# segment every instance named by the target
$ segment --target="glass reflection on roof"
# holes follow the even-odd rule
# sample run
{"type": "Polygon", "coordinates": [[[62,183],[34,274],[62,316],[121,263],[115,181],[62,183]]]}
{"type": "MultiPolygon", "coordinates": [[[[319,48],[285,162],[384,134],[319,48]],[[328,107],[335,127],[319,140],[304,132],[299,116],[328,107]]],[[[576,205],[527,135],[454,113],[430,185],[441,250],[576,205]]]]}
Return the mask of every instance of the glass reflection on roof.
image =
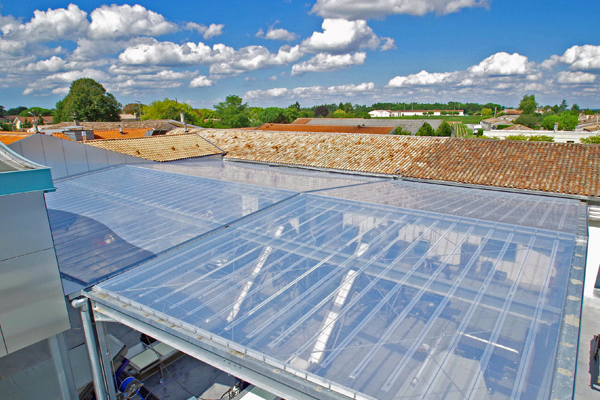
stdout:
{"type": "MultiPolygon", "coordinates": [[[[203,330],[284,363],[376,399],[541,399],[548,398],[575,236],[559,229],[544,229],[457,216],[304,193],[223,230],[182,247],[94,287],[96,291],[203,330]]],[[[565,201],[565,206],[577,206],[578,201],[565,201]]],[[[363,190],[368,184],[348,190],[363,190]]]]}
{"type": "Polygon", "coordinates": [[[93,283],[145,261],[162,252],[291,196],[294,192],[177,174],[130,166],[116,168],[55,182],[57,192],[46,194],[47,206],[60,270],[63,276],[85,285],[93,283]]]}

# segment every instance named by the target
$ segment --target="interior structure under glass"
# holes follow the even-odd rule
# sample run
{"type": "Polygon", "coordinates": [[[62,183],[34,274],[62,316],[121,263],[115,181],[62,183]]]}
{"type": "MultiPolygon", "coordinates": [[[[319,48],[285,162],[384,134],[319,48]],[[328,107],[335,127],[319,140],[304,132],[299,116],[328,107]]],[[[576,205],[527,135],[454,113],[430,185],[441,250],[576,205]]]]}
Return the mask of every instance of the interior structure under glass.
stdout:
{"type": "MultiPolygon", "coordinates": [[[[434,212],[435,206],[428,211],[313,194],[302,194],[203,238],[183,246],[95,286],[93,290],[206,331],[261,354],[376,399],[546,399],[549,395],[575,238],[573,224],[563,207],[578,207],[578,202],[569,200],[542,212],[546,222],[534,227],[524,226],[524,214],[538,212],[518,207],[530,199],[513,194],[512,213],[520,216],[513,224],[434,212]]],[[[345,197],[365,198],[367,184],[348,188],[345,197]]],[[[448,204],[439,199],[440,209],[448,210],[448,204]]]]}

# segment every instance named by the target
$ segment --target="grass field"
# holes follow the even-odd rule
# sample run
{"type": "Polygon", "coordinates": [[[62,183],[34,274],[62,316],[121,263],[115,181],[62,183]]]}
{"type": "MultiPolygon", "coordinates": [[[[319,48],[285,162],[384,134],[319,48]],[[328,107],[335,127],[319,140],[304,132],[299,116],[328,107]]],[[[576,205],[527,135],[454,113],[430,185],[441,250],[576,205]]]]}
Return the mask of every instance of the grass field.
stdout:
{"type": "Polygon", "coordinates": [[[481,116],[412,116],[408,117],[378,117],[372,119],[439,119],[447,121],[460,121],[464,124],[478,124],[482,118],[481,116]]]}

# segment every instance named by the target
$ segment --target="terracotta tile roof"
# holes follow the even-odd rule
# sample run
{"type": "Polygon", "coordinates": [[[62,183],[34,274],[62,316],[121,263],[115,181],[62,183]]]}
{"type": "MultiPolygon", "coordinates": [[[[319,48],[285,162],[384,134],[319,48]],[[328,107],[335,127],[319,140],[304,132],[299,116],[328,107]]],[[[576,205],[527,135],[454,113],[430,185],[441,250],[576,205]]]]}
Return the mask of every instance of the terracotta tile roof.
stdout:
{"type": "Polygon", "coordinates": [[[453,138],[422,137],[387,135],[306,134],[283,132],[222,130],[208,129],[203,131],[203,137],[227,152],[226,158],[244,160],[384,174],[396,174],[404,177],[449,182],[600,197],[600,146],[596,145],[453,138]]]}
{"type": "Polygon", "coordinates": [[[65,134],[63,133],[53,133],[51,136],[60,138],[66,140],[73,141],[73,139],[72,139],[65,134]]]}
{"type": "Polygon", "coordinates": [[[275,131],[298,132],[336,133],[354,133],[377,134],[388,134],[395,128],[394,126],[380,127],[371,127],[358,125],[350,126],[317,125],[287,124],[275,124],[269,123],[261,126],[256,129],[262,131],[275,131]]]}
{"type": "MultiPolygon", "coordinates": [[[[86,130],[119,130],[122,123],[123,129],[152,129],[164,131],[168,131],[178,127],[167,120],[146,120],[144,121],[103,122],[80,122],[80,125],[86,130]]],[[[74,126],[74,122],[60,122],[62,123],[42,126],[39,129],[59,129],[74,126]]]]}
{"type": "Polygon", "coordinates": [[[311,119],[312,118],[298,118],[292,123],[295,124],[304,124],[308,123],[311,119]]]}
{"type": "Polygon", "coordinates": [[[124,128],[122,134],[119,129],[95,130],[93,132],[96,139],[121,139],[137,137],[144,137],[147,131],[152,130],[145,128],[124,128]]]}
{"type": "Polygon", "coordinates": [[[31,135],[31,133],[18,133],[7,131],[5,132],[0,132],[0,142],[1,142],[6,145],[10,144],[14,142],[18,141],[31,135]]]}
{"type": "Polygon", "coordinates": [[[124,139],[112,139],[87,141],[86,144],[97,147],[153,161],[170,161],[219,154],[224,154],[221,150],[197,134],[182,134],[180,135],[163,135],[148,137],[143,137],[124,139]]]}

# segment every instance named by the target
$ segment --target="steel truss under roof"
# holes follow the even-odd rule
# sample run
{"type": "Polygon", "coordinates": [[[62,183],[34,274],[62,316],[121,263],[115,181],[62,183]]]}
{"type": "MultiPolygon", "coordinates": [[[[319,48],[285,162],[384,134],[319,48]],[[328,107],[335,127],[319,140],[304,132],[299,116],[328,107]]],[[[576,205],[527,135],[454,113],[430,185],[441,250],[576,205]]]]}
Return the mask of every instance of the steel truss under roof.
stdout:
{"type": "MultiPolygon", "coordinates": [[[[384,180],[320,186],[327,189],[303,193],[130,167],[124,167],[57,183],[58,195],[64,182],[63,201],[49,200],[49,207],[88,218],[119,234],[127,255],[126,243],[152,253],[143,264],[94,286],[88,294],[98,312],[185,347],[189,352],[221,366],[212,356],[240,366],[240,375],[263,384],[257,374],[286,387],[270,388],[291,398],[326,398],[417,399],[544,399],[573,388],[567,372],[574,370],[587,226],[585,205],[572,200],[384,180]],[[104,204],[128,208],[114,219],[84,200],[92,194],[104,204]],[[132,222],[123,224],[126,215],[132,222]]],[[[123,266],[91,278],[97,280],[129,267],[123,266]]],[[[96,256],[112,260],[113,253],[100,251],[96,256]]],[[[65,244],[71,238],[65,229],[65,244]]],[[[273,179],[264,184],[276,186],[273,179]]]]}

